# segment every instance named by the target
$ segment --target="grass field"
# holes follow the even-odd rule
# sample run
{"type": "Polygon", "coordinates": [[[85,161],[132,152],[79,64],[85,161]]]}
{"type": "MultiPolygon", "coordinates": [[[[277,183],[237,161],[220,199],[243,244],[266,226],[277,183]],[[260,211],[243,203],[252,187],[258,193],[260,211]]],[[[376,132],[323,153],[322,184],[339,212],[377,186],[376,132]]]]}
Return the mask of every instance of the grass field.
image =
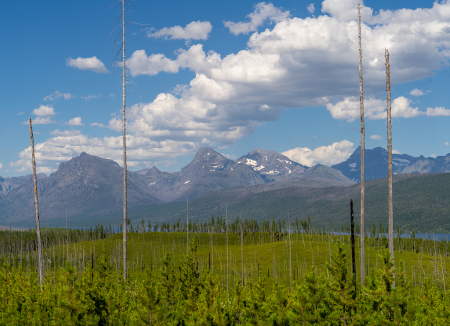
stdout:
{"type": "MultiPolygon", "coordinates": [[[[345,235],[311,234],[298,233],[289,235],[281,233],[273,234],[269,232],[246,233],[241,253],[241,239],[239,234],[228,233],[228,275],[227,271],[227,258],[226,233],[189,233],[189,239],[198,243],[197,255],[200,269],[211,269],[214,274],[219,276],[222,286],[227,287],[227,274],[229,288],[244,275],[244,279],[254,280],[260,275],[265,276],[270,284],[274,282],[286,285],[290,284],[290,272],[291,268],[293,282],[298,280],[302,281],[306,273],[311,271],[313,265],[321,272],[327,273],[326,263],[330,261],[330,256],[337,242],[343,243],[347,254],[348,268],[351,272],[351,254],[350,237],[345,235]]],[[[128,274],[135,277],[144,277],[146,268],[153,271],[162,267],[161,259],[168,253],[177,267],[187,253],[187,238],[184,232],[160,232],[132,233],[128,232],[128,274]]],[[[415,285],[421,284],[424,276],[432,276],[436,283],[443,287],[448,285],[447,269],[448,263],[448,242],[417,239],[395,239],[395,262],[404,261],[407,278],[415,285]]],[[[80,240],[69,245],[54,241],[54,245],[44,249],[45,273],[50,276],[61,268],[68,259],[81,271],[89,264],[94,266],[103,253],[109,257],[111,266],[117,270],[122,271],[122,233],[117,233],[98,240],[80,240]]],[[[382,263],[378,256],[380,249],[387,245],[387,239],[376,239],[366,238],[366,273],[371,273],[371,270],[381,268],[382,263]]],[[[11,266],[16,267],[21,266],[33,273],[37,270],[37,251],[21,252],[16,247],[11,257],[11,266]]],[[[359,248],[360,240],[357,236],[355,242],[357,279],[360,279],[360,271],[359,248]]],[[[7,243],[3,243],[3,263],[8,263],[7,243]]]]}

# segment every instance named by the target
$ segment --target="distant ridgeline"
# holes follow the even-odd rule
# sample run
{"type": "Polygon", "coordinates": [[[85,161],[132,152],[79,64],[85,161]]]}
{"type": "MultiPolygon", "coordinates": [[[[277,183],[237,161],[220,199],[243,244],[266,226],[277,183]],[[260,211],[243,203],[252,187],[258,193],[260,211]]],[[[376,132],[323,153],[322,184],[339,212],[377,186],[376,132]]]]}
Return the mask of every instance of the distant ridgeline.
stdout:
{"type": "MultiPolygon", "coordinates": [[[[142,219],[153,224],[171,223],[185,219],[188,199],[190,220],[203,222],[213,215],[217,217],[240,217],[258,221],[279,220],[290,218],[306,220],[309,216],[317,227],[326,228],[331,220],[336,225],[346,225],[349,221],[349,202],[352,198],[355,203],[355,216],[359,215],[359,163],[359,147],[346,161],[331,167],[319,165],[310,168],[303,166],[276,152],[257,149],[233,162],[210,148],[203,148],[197,152],[192,162],[178,172],[161,172],[156,167],[135,172],[128,172],[128,215],[134,225],[142,219]]],[[[64,227],[66,214],[68,218],[68,226],[72,228],[88,227],[100,223],[117,227],[122,223],[123,171],[114,161],[83,153],[65,163],[61,163],[57,171],[48,177],[42,174],[38,179],[38,187],[41,222],[46,218],[50,227],[64,227]]],[[[448,172],[447,157],[427,158],[394,154],[394,221],[405,229],[426,232],[450,232],[449,198],[446,194],[450,186],[449,174],[443,173],[435,174],[430,172],[448,172]]],[[[0,202],[0,225],[9,226],[9,217],[13,227],[33,227],[35,223],[32,177],[26,176],[20,178],[0,179],[2,187],[0,202]]],[[[386,152],[382,147],[366,151],[366,225],[385,221],[387,214],[387,180],[382,178],[387,175],[386,152]]]]}

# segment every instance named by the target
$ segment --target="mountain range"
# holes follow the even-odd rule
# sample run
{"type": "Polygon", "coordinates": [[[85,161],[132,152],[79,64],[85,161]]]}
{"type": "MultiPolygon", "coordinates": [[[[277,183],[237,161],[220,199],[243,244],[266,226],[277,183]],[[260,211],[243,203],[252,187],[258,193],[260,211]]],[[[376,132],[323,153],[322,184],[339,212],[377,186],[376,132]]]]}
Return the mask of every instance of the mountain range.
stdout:
{"type": "MultiPolygon", "coordinates": [[[[312,193],[320,198],[325,193],[327,198],[342,198],[341,193],[348,193],[351,188],[359,189],[356,184],[360,178],[360,147],[347,160],[331,167],[320,165],[309,167],[304,166],[275,151],[257,149],[233,161],[210,148],[201,148],[190,163],[177,172],[162,172],[155,167],[134,172],[128,171],[128,207],[131,212],[147,212],[152,211],[168,218],[174,209],[194,200],[204,208],[201,214],[210,214],[229,201],[230,205],[237,205],[250,216],[259,211],[259,217],[275,213],[272,208],[280,209],[279,205],[273,204],[263,212],[259,210],[267,202],[274,202],[266,196],[271,193],[280,203],[290,198],[290,193],[303,194],[302,200],[296,199],[294,206],[300,203],[309,207],[307,203],[318,202],[311,198],[304,202],[312,193]],[[257,203],[263,197],[267,201],[252,208],[249,203],[257,203]]],[[[111,216],[120,216],[123,203],[123,169],[114,161],[82,153],[67,162],[61,163],[57,171],[48,176],[42,173],[38,175],[38,189],[41,220],[45,216],[51,224],[63,226],[63,217],[68,216],[72,224],[84,226],[111,216]]],[[[14,226],[32,226],[34,222],[34,201],[32,175],[10,178],[0,178],[0,224],[6,225],[10,216],[14,226]]],[[[450,171],[450,155],[434,158],[414,157],[404,154],[393,154],[393,174],[402,175],[408,178],[415,174],[446,172],[450,171]]],[[[379,147],[365,151],[366,181],[387,177],[387,151],[379,147]]],[[[308,211],[311,215],[320,208],[313,205],[313,211],[308,211]]],[[[298,209],[292,208],[294,212],[303,216],[298,209]]]]}
{"type": "MultiPolygon", "coordinates": [[[[395,174],[410,173],[414,174],[431,173],[439,173],[450,172],[450,154],[443,156],[425,158],[425,156],[415,157],[405,154],[392,154],[393,172],[395,174]]],[[[365,149],[365,180],[370,180],[383,178],[388,176],[387,157],[387,150],[381,147],[377,147],[373,149],[365,149]]],[[[358,147],[352,155],[345,161],[332,166],[332,168],[339,170],[348,178],[356,182],[360,182],[361,172],[361,147],[358,147]]]]}
{"type": "MultiPolygon", "coordinates": [[[[355,184],[339,171],[326,166],[319,165],[309,168],[303,166],[276,152],[258,149],[235,161],[229,159],[210,148],[202,148],[196,154],[192,161],[178,172],[161,172],[155,167],[134,172],[128,171],[127,178],[127,204],[129,208],[138,206],[177,202],[196,199],[217,190],[241,187],[258,186],[263,189],[272,184],[272,188],[295,187],[311,187],[346,186],[355,184]]],[[[38,190],[40,215],[50,221],[64,217],[78,218],[86,222],[93,217],[106,216],[121,211],[123,202],[123,170],[118,164],[111,160],[83,153],[69,161],[60,164],[58,170],[47,177],[43,174],[38,181],[38,190]]],[[[34,219],[33,179],[27,175],[22,184],[13,189],[0,199],[0,224],[4,224],[10,217],[15,225],[31,224],[34,219]]]]}

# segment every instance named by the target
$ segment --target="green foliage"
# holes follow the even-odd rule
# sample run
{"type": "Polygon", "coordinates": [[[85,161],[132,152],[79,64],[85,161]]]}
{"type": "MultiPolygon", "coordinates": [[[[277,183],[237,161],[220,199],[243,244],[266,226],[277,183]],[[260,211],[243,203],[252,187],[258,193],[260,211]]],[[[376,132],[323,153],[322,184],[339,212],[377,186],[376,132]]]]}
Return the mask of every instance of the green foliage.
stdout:
{"type": "MultiPolygon", "coordinates": [[[[248,222],[245,236],[244,257],[250,260],[256,257],[252,252],[261,249],[263,254],[258,259],[258,276],[253,280],[245,270],[245,286],[241,285],[239,262],[231,264],[231,271],[237,278],[231,278],[230,292],[226,290],[222,272],[224,261],[220,261],[224,240],[223,235],[192,233],[188,253],[184,241],[176,247],[178,233],[129,234],[130,262],[135,268],[124,282],[114,249],[120,248],[119,235],[100,240],[74,244],[71,253],[88,251],[87,259],[82,255],[63,264],[61,268],[51,264],[47,269],[42,292],[35,273],[23,268],[20,264],[12,266],[5,265],[0,268],[0,325],[218,325],[445,325],[450,323],[450,297],[443,289],[437,277],[427,278],[420,287],[413,287],[406,274],[403,262],[394,263],[389,252],[382,245],[378,259],[380,269],[372,269],[364,284],[357,283],[347,259],[349,248],[338,242],[335,251],[323,261],[316,257],[310,271],[302,276],[298,275],[291,292],[282,270],[284,260],[278,260],[288,246],[285,240],[254,245],[257,239],[263,241],[262,235],[251,231],[256,225],[248,222]],[[165,250],[159,261],[147,265],[143,272],[137,254],[149,245],[160,245],[151,252],[156,253],[162,246],[165,250]],[[213,274],[205,258],[213,240],[217,254],[213,274]],[[274,269],[270,278],[260,271],[266,271],[270,263],[274,269]]],[[[293,253],[303,259],[303,252],[328,253],[328,244],[310,241],[322,237],[297,233],[293,237],[293,253]]],[[[234,242],[231,261],[240,256],[240,235],[230,233],[230,244],[234,242]]],[[[283,232],[283,225],[276,222],[263,226],[267,232],[283,232]]],[[[429,250],[447,245],[436,242],[421,242],[416,239],[418,245],[429,245],[429,250]]],[[[222,223],[220,218],[213,218],[209,224],[222,223]]],[[[266,234],[265,241],[273,241],[272,234],[266,234]]],[[[404,257],[419,256],[409,251],[404,257]]],[[[423,262],[430,259],[424,256],[423,262]]],[[[370,261],[373,268],[373,256],[370,261]]]]}

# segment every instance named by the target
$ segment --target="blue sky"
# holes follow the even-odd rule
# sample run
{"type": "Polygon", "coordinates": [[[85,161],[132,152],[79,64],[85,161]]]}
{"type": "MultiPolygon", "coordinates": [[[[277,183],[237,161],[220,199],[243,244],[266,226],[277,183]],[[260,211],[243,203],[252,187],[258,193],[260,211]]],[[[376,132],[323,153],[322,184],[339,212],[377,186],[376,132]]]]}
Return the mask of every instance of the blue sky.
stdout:
{"type": "MultiPolygon", "coordinates": [[[[135,0],[125,19],[140,24],[128,24],[126,33],[127,75],[128,158],[129,169],[134,170],[155,166],[164,171],[176,171],[188,163],[199,148],[210,146],[234,160],[257,148],[278,151],[305,165],[334,164],[346,159],[360,145],[359,94],[356,9],[358,1],[350,0],[249,2],[173,1],[152,2],[135,0]]],[[[122,165],[121,125],[122,87],[121,67],[114,69],[112,64],[117,47],[113,50],[115,21],[120,10],[119,6],[110,7],[111,1],[67,1],[21,2],[4,3],[5,16],[1,23],[4,30],[0,86],[3,91],[0,106],[0,175],[6,177],[31,173],[30,140],[26,120],[33,118],[38,171],[51,174],[60,163],[84,152],[113,159],[122,165]]],[[[385,82],[384,47],[390,50],[393,109],[393,147],[396,151],[416,156],[445,155],[450,152],[448,127],[450,120],[448,61],[450,54],[450,3],[446,1],[397,1],[364,1],[362,10],[365,100],[366,114],[366,148],[386,147],[385,82]]]]}

